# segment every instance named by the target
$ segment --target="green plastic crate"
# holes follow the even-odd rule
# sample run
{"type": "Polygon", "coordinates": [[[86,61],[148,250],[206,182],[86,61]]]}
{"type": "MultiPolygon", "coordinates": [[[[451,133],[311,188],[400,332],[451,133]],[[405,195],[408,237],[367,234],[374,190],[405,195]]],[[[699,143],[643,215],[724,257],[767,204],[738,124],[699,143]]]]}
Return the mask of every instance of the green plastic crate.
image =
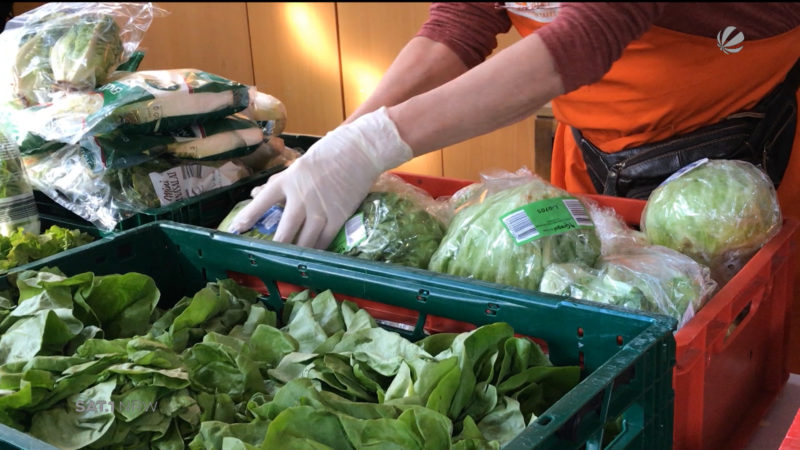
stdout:
{"type": "MultiPolygon", "coordinates": [[[[68,275],[91,271],[99,275],[134,271],[151,275],[161,290],[162,306],[169,306],[185,295],[192,295],[210,281],[227,277],[231,272],[255,276],[262,280],[270,293],[263,299],[269,307],[280,309],[283,304],[282,287],[287,285],[319,291],[330,289],[337,295],[351,296],[419,311],[419,320],[413,330],[395,330],[413,339],[422,337],[424,320],[429,314],[480,325],[500,321],[508,322],[518,333],[544,341],[554,365],[583,365],[582,381],[504,448],[509,449],[601,449],[603,426],[612,418],[623,417],[622,432],[605,448],[668,449],[672,446],[673,397],[672,374],[675,361],[674,320],[667,317],[632,313],[621,309],[512,288],[500,288],[495,284],[444,275],[422,270],[367,261],[312,249],[236,236],[196,226],[160,221],[141,226],[34,263],[25,268],[58,267],[68,275]]],[[[17,435],[7,433],[7,428],[0,426],[0,448],[34,448],[17,435]]],[[[8,287],[9,277],[1,277],[0,290],[8,287]]]]}

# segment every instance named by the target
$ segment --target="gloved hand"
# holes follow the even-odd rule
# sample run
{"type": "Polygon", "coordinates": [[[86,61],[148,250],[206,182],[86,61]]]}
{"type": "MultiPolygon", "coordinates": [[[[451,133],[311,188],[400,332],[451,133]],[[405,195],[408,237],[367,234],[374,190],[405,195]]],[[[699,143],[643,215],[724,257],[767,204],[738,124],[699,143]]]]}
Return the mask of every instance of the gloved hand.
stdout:
{"type": "Polygon", "coordinates": [[[337,127],[314,144],[285,170],[273,176],[262,186],[253,190],[253,200],[236,215],[228,231],[237,233],[247,231],[272,205],[284,203],[284,211],[274,237],[275,241],[293,243],[303,247],[327,248],[344,223],[357,209],[380,174],[413,158],[412,149],[402,140],[394,123],[388,116],[385,106],[352,122],[337,127]]]}

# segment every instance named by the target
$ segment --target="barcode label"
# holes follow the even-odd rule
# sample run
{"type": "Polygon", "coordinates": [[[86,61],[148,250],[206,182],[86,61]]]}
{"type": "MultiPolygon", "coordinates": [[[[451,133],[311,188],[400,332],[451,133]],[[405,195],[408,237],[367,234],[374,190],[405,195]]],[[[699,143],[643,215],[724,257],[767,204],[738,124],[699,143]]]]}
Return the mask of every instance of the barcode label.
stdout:
{"type": "Polygon", "coordinates": [[[38,213],[32,191],[15,197],[0,198],[0,223],[15,223],[38,217],[38,213]]]}
{"type": "Polygon", "coordinates": [[[271,236],[275,234],[284,210],[281,206],[274,205],[264,213],[254,226],[260,233],[271,236]]]}
{"type": "Polygon", "coordinates": [[[366,230],[364,226],[362,214],[357,214],[347,221],[344,225],[346,241],[348,250],[357,245],[366,238],[366,230]]]}
{"type": "Polygon", "coordinates": [[[579,226],[593,226],[593,223],[584,206],[579,200],[575,199],[564,199],[563,202],[570,214],[577,224],[579,226]]]}
{"type": "Polygon", "coordinates": [[[522,245],[530,241],[581,229],[593,228],[594,224],[583,203],[575,197],[558,197],[536,201],[515,209],[507,213],[500,218],[510,235],[515,241],[517,245],[522,245]]]}
{"type": "Polygon", "coordinates": [[[0,161],[9,160],[19,160],[20,154],[16,145],[8,141],[0,134],[0,161]]]}
{"type": "Polygon", "coordinates": [[[184,165],[180,166],[181,170],[182,177],[185,179],[190,178],[201,178],[202,169],[202,165],[198,165],[184,165]]]}
{"type": "Polygon", "coordinates": [[[507,215],[502,219],[508,230],[517,243],[519,243],[533,238],[537,236],[539,232],[530,219],[525,210],[520,210],[507,215]]]}

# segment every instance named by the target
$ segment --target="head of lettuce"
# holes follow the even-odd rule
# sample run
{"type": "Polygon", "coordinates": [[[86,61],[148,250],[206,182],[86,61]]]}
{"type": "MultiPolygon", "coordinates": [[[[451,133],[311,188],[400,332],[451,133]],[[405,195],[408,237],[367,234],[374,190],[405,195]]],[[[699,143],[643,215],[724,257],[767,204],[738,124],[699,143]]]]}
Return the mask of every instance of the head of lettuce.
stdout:
{"type": "Polygon", "coordinates": [[[477,185],[468,186],[451,198],[455,206],[455,214],[439,247],[432,257],[429,266],[430,270],[537,291],[545,268],[553,263],[580,262],[592,267],[600,254],[601,244],[595,229],[581,201],[537,176],[529,173],[497,174],[477,185]]]}
{"type": "Polygon", "coordinates": [[[748,162],[735,160],[701,160],[668,179],[652,192],[642,213],[641,227],[650,243],[671,248],[687,255],[710,268],[714,279],[721,285],[730,280],[759,248],[778,232],[782,224],[782,217],[775,189],[770,179],[762,170],[748,162]]]}

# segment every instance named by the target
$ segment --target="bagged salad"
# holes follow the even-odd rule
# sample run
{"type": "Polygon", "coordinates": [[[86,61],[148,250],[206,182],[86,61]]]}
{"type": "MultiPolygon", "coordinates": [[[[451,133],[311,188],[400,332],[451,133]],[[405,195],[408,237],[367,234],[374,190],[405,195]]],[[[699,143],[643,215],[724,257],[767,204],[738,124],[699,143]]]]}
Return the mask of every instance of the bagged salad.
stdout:
{"type": "Polygon", "coordinates": [[[526,169],[521,169],[515,173],[499,172],[483,174],[481,183],[470,185],[455,193],[449,200],[454,208],[454,216],[437,250],[430,259],[429,270],[534,290],[538,290],[545,268],[553,263],[568,262],[580,262],[592,266],[600,255],[601,245],[592,220],[582,200],[552,185],[526,169]]]}
{"type": "Polygon", "coordinates": [[[25,125],[18,127],[17,138],[19,142],[35,140],[54,141],[75,144],[88,135],[102,135],[118,131],[129,134],[142,135],[178,130],[211,120],[224,118],[246,109],[249,104],[249,95],[247,86],[220,76],[195,69],[173,69],[131,72],[117,72],[111,80],[91,91],[70,92],[53,99],[49,103],[25,109],[15,114],[25,125]]]}
{"type": "Polygon", "coordinates": [[[376,261],[381,261],[419,268],[427,268],[430,259],[438,247],[445,233],[446,227],[450,219],[447,205],[434,199],[426,192],[406,182],[396,175],[387,172],[380,176],[358,208],[329,246],[328,250],[350,256],[376,261]]]}
{"type": "Polygon", "coordinates": [[[103,230],[113,230],[119,222],[145,209],[157,208],[219,188],[228,186],[252,174],[252,170],[235,160],[205,161],[189,161],[166,157],[157,158],[132,166],[114,169],[107,169],[87,164],[85,148],[75,145],[67,145],[58,150],[44,155],[40,154],[23,157],[23,162],[32,186],[46,195],[65,208],[73,212],[103,230]]]}
{"type": "Polygon", "coordinates": [[[578,262],[552,264],[545,269],[540,286],[540,292],[566,296],[619,306],[634,310],[667,315],[677,319],[679,329],[709,300],[717,288],[717,284],[711,277],[710,270],[689,257],[669,248],[653,245],[632,245],[627,248],[619,248],[613,253],[603,255],[593,268],[578,262]]]}
{"type": "Polygon", "coordinates": [[[0,48],[3,54],[10,56],[0,61],[0,78],[3,84],[11,89],[3,89],[4,101],[15,101],[23,107],[49,103],[68,91],[88,91],[104,84],[110,75],[122,64],[134,55],[154,17],[164,15],[165,11],[146,2],[50,2],[8,20],[0,37],[0,48]]]}
{"type": "MultiPolygon", "coordinates": [[[[381,261],[426,269],[432,254],[436,251],[450,219],[450,211],[447,204],[435,200],[426,192],[406,182],[396,175],[387,172],[382,174],[371,188],[368,194],[351,217],[344,225],[327,250],[346,255],[376,261],[381,261]]],[[[273,205],[255,223],[252,228],[241,235],[272,241],[283,212],[283,205],[273,205]]],[[[236,215],[252,200],[248,199],[237,203],[217,228],[226,232],[236,215]]]]}
{"type": "Polygon", "coordinates": [[[181,159],[205,161],[236,158],[250,154],[264,142],[265,137],[261,128],[256,122],[241,115],[234,115],[226,117],[193,124],[187,127],[159,134],[136,134],[123,131],[119,129],[103,135],[87,135],[81,141],[81,146],[86,152],[87,164],[102,164],[107,168],[123,168],[136,165],[163,155],[170,155],[181,159]]]}

